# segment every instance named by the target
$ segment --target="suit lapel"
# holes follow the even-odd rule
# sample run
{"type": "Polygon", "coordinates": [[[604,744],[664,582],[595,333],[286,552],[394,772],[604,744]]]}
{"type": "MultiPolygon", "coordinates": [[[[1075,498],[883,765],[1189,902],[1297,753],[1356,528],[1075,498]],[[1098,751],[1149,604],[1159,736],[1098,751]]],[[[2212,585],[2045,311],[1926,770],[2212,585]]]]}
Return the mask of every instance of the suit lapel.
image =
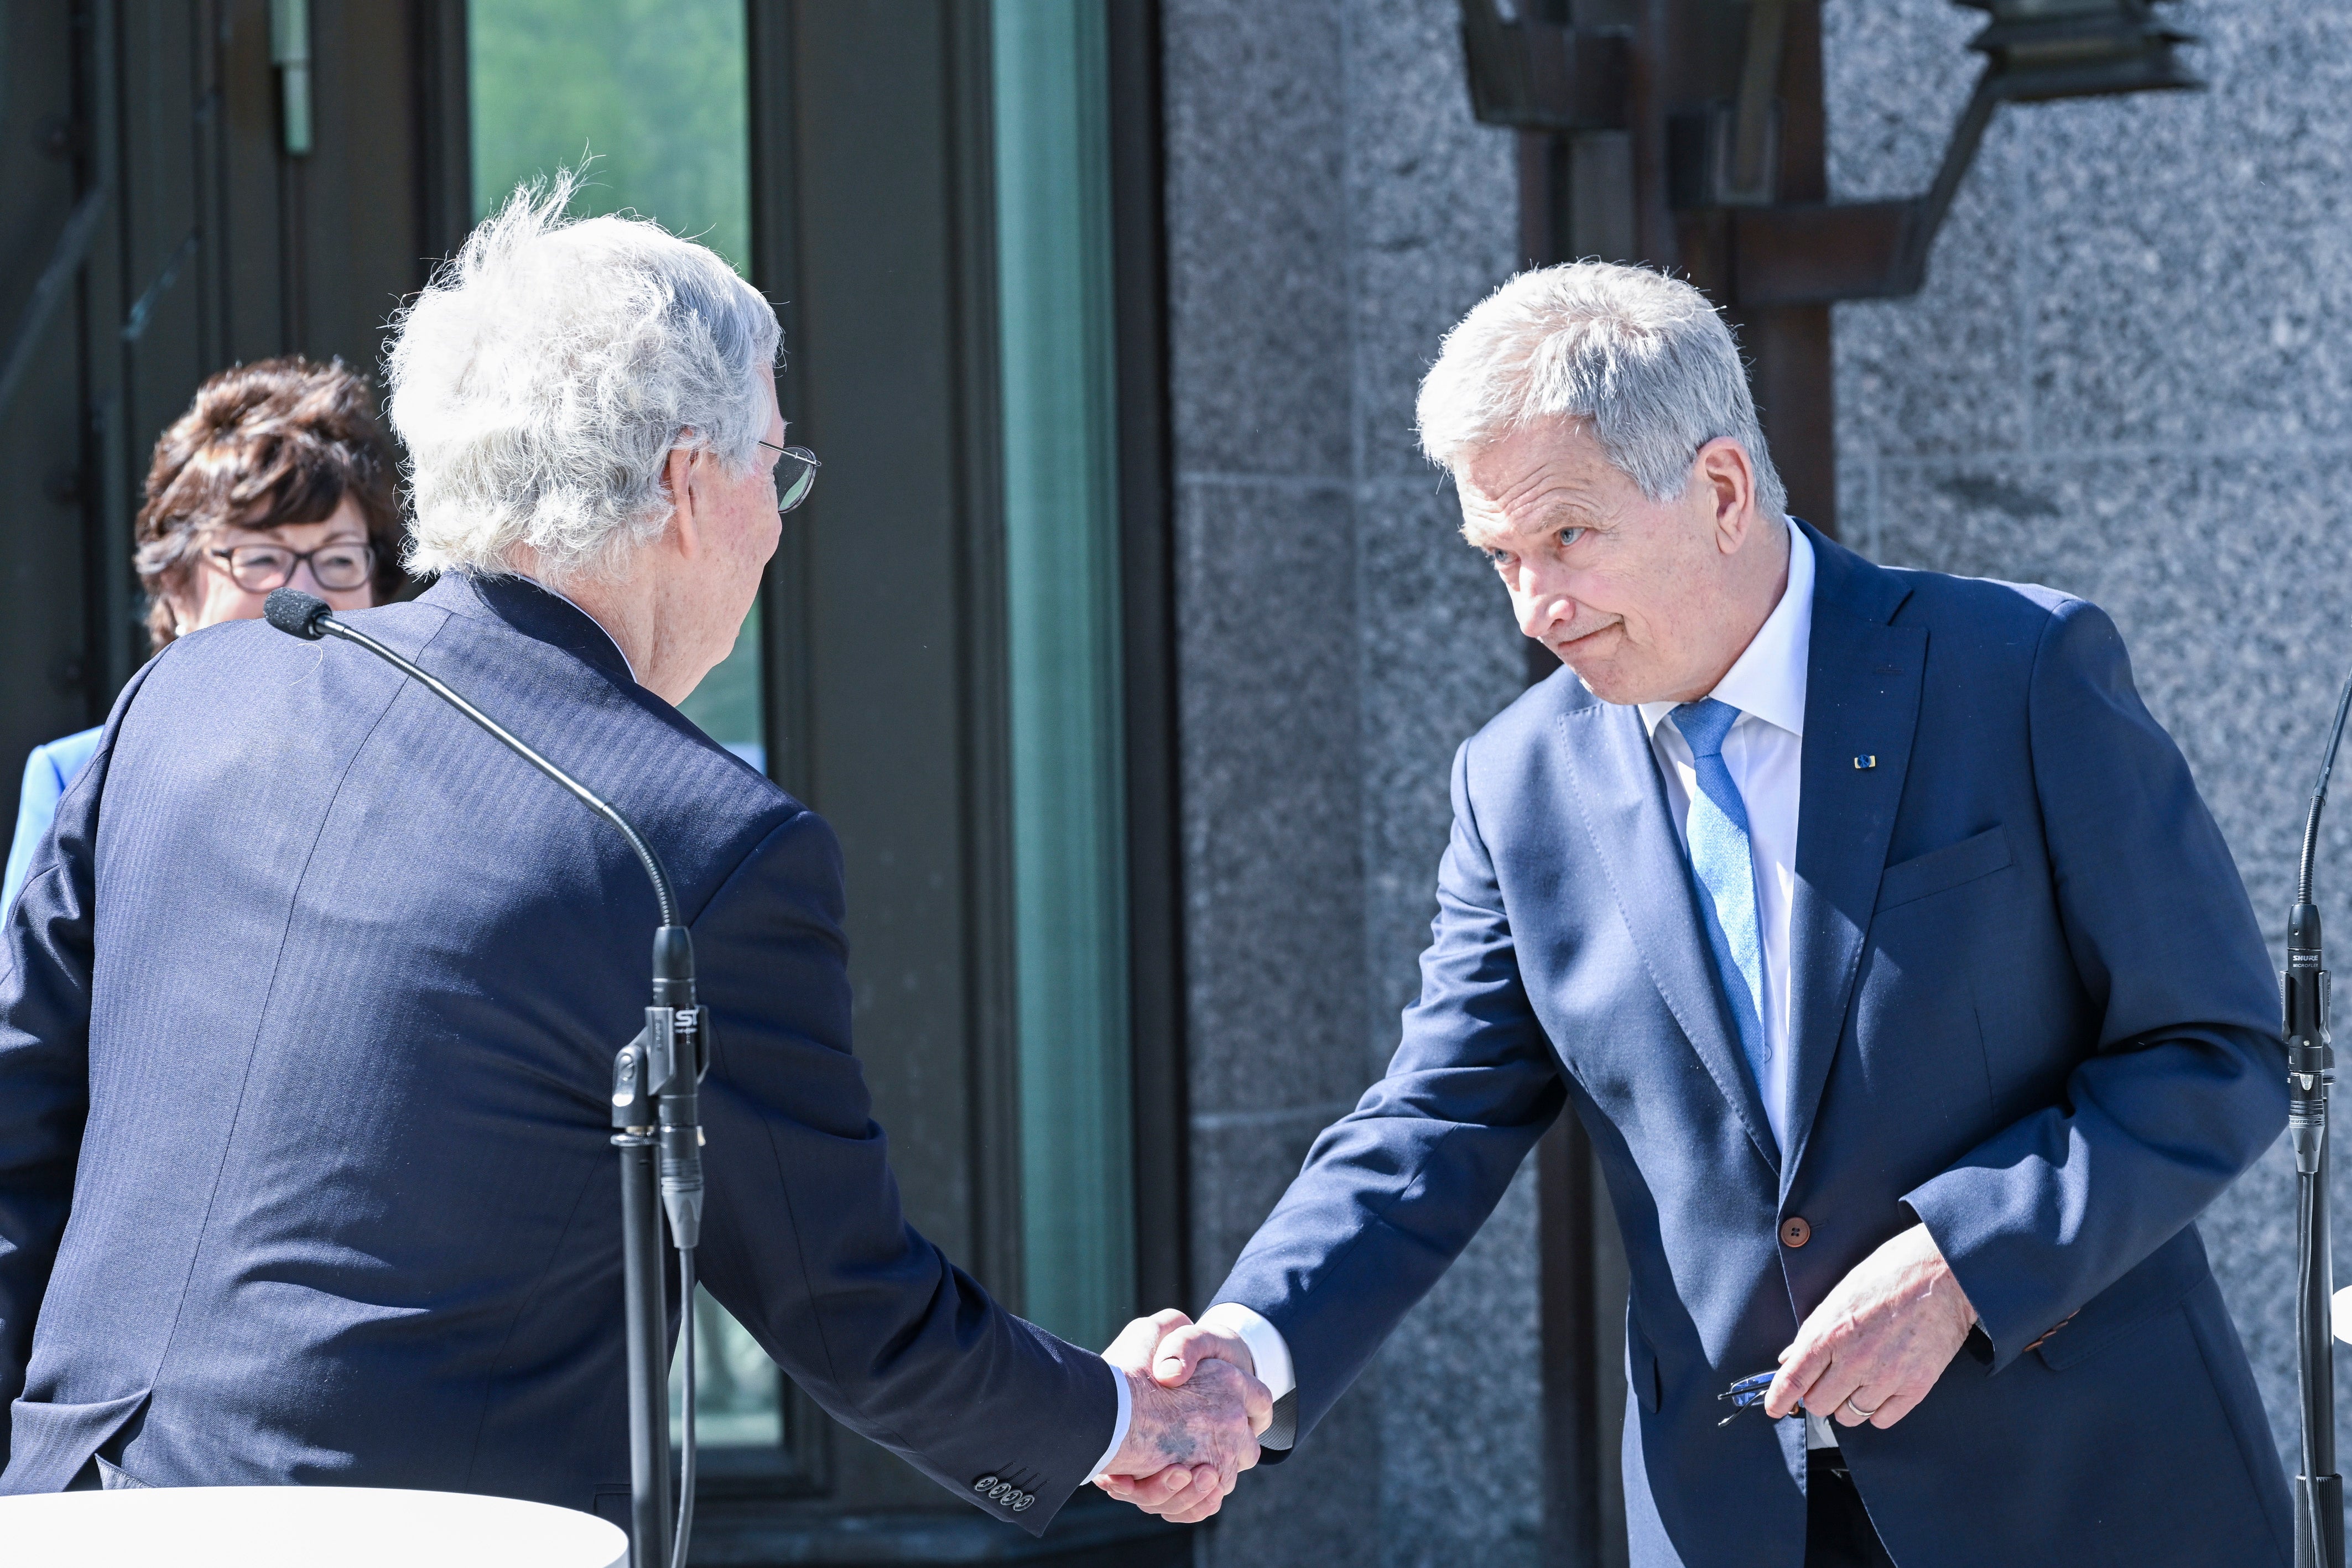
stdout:
{"type": "Polygon", "coordinates": [[[1885,623],[1909,591],[1901,579],[1807,530],[1815,549],[1817,571],[1808,667],[1799,826],[1790,933],[1792,1081],[1786,1130],[1792,1156],[1781,1165],[1784,1187],[1800,1165],[1836,1051],[1905,784],[1919,706],[1927,639],[1924,629],[1885,623]]]}
{"type": "Polygon", "coordinates": [[[1637,708],[1593,702],[1558,719],[1575,788],[1574,808],[1600,859],[1638,953],[1669,1009],[1723,1094],[1739,1116],[1768,1166],[1778,1167],[1779,1155],[1759,1095],[1742,1056],[1705,942],[1695,893],[1661,779],[1637,708]]]}

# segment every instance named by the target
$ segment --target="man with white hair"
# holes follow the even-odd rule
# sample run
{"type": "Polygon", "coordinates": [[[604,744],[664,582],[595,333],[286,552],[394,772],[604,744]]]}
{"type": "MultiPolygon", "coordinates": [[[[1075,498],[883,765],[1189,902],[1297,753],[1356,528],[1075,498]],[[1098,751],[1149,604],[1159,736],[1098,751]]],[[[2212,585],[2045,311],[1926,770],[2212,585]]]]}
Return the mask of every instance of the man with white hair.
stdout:
{"type": "MultiPolygon", "coordinates": [[[[1423,449],[1455,478],[1467,540],[1495,564],[1523,629],[1565,664],[1461,747],[1423,988],[1387,1075],[1327,1132],[1196,1327],[1168,1312],[1153,1370],[1172,1385],[1213,1358],[1252,1369],[1277,1398],[1269,1458],[1307,1433],[1486,1218],[1527,1152],[1563,1108],[1580,1118],[1601,1159],[1631,1266],[1623,1471],[1633,1562],[1641,1565],[2285,1563],[2291,1555],[2287,1493],[2260,1400],[2192,1220],[2280,1132],[2286,1099],[2273,977],[2237,872],[2177,749],[2139,702],[2116,628],[2094,605],[2050,590],[1878,568],[1788,517],[1730,333],[1696,289],[1643,269],[1584,263],[1518,276],[1450,334],[1418,404],[1423,449]],[[1725,1396],[1745,1380],[1763,1414],[1725,1396]]],[[[1205,1490],[1158,1496],[1110,1479],[1107,1489],[1183,1518],[1216,1506],[1205,1490]]]]}
{"type": "MultiPolygon", "coordinates": [[[[614,1053],[641,1025],[656,908],[632,851],[607,825],[396,672],[348,644],[302,643],[250,622],[178,640],[128,685],[35,863],[0,946],[0,1399],[14,1398],[0,1490],[320,1482],[482,1492],[599,1511],[626,1527],[629,1477],[619,1228],[606,1103],[614,1053]]],[[[700,1280],[820,1405],[975,1505],[1039,1533],[1077,1486],[1104,1467],[1220,1486],[1253,1461],[1266,1396],[1242,1373],[1181,1397],[1013,1317],[906,1223],[851,1043],[839,851],[826,824],[699,732],[676,707],[730,648],[814,460],[786,445],[772,381],[779,328],[769,304],[706,248],[618,216],[565,223],[562,179],[488,219],[405,314],[390,351],[391,415],[413,458],[414,567],[441,575],[419,601],[349,618],[449,684],[618,807],[667,862],[694,937],[712,1036],[700,1280]]]]}

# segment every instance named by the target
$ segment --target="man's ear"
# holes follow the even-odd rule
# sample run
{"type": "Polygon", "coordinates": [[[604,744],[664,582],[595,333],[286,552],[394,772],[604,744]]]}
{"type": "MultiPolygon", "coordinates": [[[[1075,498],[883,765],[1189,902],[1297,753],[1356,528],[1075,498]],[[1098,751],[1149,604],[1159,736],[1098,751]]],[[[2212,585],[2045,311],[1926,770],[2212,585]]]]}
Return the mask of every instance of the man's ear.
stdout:
{"type": "Polygon", "coordinates": [[[694,451],[678,445],[669,450],[665,465],[664,483],[672,502],[672,525],[663,535],[684,558],[693,559],[701,552],[698,502],[694,482],[694,451]]]}
{"type": "Polygon", "coordinates": [[[1702,445],[1694,461],[1694,480],[1699,484],[1712,518],[1718,549],[1727,555],[1738,551],[1754,530],[1757,520],[1754,470],[1747,452],[1738,440],[1720,436],[1702,445]]]}

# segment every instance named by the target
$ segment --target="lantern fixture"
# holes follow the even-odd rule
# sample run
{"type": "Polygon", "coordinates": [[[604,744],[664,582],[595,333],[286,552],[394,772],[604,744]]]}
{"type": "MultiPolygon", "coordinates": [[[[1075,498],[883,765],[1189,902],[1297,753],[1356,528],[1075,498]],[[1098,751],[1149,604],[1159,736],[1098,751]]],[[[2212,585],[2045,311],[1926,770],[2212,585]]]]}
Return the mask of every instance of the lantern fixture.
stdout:
{"type": "Polygon", "coordinates": [[[2149,0],[1959,0],[1990,14],[1991,22],[1969,46],[1987,57],[1986,78],[2001,99],[2021,102],[2164,89],[2193,89],[2203,85],[2175,59],[2176,47],[2195,40],[2156,19],[2149,0]]]}
{"type": "MultiPolygon", "coordinates": [[[[1667,204],[1687,220],[1685,266],[1730,307],[1750,308],[1911,295],[1924,284],[1929,249],[2000,103],[2029,102],[2203,87],[2175,56],[2179,46],[2196,41],[2156,16],[2157,0],[1955,0],[1990,16],[1969,46],[1986,59],[1928,190],[1907,199],[1858,203],[1783,203],[1777,189],[1781,112],[1776,94],[1791,0],[1750,0],[1737,96],[1662,118],[1667,204]]],[[[1664,76],[1657,57],[1682,39],[1668,27],[1585,27],[1538,19],[1522,0],[1505,16],[1498,0],[1460,0],[1474,112],[1482,122],[1553,132],[1645,128],[1627,80],[1664,76]]]]}

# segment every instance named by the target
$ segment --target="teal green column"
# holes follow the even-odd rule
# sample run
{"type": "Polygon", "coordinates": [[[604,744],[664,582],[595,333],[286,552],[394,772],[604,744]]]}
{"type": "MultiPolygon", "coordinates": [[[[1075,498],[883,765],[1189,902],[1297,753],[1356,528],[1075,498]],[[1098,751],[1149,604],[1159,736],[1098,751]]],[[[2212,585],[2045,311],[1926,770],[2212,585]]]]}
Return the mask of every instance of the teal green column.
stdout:
{"type": "Polygon", "coordinates": [[[992,19],[1011,744],[1025,1311],[1036,1322],[1090,1347],[1105,1344],[1133,1309],[1134,1266],[1113,337],[1106,48],[1100,0],[999,0],[992,19]]]}

